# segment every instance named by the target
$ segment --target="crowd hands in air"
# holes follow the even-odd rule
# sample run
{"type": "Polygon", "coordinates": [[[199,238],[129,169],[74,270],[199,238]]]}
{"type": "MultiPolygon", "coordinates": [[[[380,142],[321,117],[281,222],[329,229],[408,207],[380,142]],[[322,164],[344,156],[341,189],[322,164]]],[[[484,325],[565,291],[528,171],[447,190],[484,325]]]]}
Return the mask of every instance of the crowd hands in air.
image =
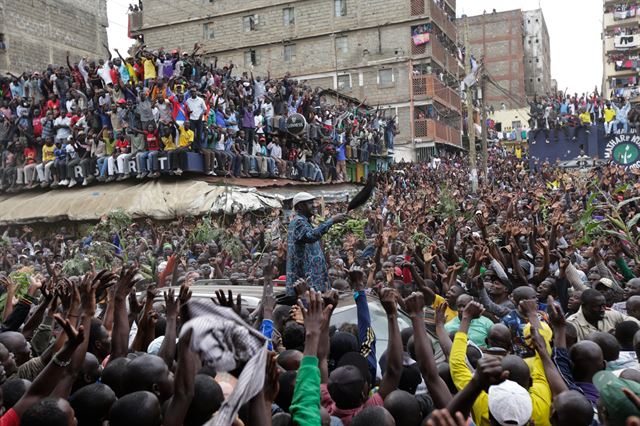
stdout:
{"type": "MultiPolygon", "coordinates": [[[[143,220],[112,234],[75,235],[63,228],[51,239],[27,227],[11,227],[5,234],[2,255],[4,302],[0,352],[3,425],[67,425],[75,417],[80,425],[198,425],[202,424],[269,425],[459,425],[474,424],[640,425],[640,281],[637,174],[611,164],[576,174],[546,163],[533,175],[517,158],[492,149],[487,173],[475,194],[470,191],[468,163],[460,157],[443,157],[439,163],[398,164],[378,176],[376,191],[367,208],[352,212],[353,217],[367,220],[361,235],[324,236],[331,288],[313,289],[304,279],[296,283],[296,303],[283,305],[277,289],[265,284],[260,305],[251,312],[239,293],[218,292],[213,300],[189,295],[200,279],[220,278],[266,284],[286,273],[286,234],[275,231],[289,223],[283,214],[238,217],[207,242],[192,242],[201,220],[186,218],[163,224],[143,220]],[[67,264],[104,241],[112,244],[104,270],[70,274],[67,264]],[[356,304],[351,320],[336,322],[342,306],[356,304]],[[241,241],[234,254],[229,248],[229,233],[241,241]]],[[[345,203],[324,205],[325,213],[345,212],[345,203]]]]}
{"type": "Polygon", "coordinates": [[[187,171],[208,175],[272,178],[276,177],[315,182],[348,181],[347,164],[368,163],[370,155],[387,155],[397,134],[396,119],[377,108],[366,109],[360,104],[340,98],[334,104],[321,89],[291,78],[288,73],[280,78],[254,76],[252,72],[234,75],[234,63],[218,66],[217,60],[207,64],[202,56],[201,45],[196,44],[191,52],[152,51],[141,45],[126,59],[117,51],[118,57],[91,61],[84,58],[74,64],[67,55],[67,66],[51,65],[44,69],[0,78],[0,190],[11,192],[40,187],[69,187],[114,180],[159,178],[161,174],[178,176],[187,171]],[[308,125],[303,133],[287,131],[286,118],[297,113],[304,115],[308,125]],[[201,157],[202,167],[191,164],[188,153],[201,157]]]}

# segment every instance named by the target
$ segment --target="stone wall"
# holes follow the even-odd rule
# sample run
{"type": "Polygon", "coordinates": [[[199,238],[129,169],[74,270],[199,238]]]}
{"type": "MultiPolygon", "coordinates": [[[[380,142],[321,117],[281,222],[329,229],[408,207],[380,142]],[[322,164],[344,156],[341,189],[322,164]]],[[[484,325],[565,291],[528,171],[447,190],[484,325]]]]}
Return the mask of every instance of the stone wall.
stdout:
{"type": "Polygon", "coordinates": [[[106,5],[106,0],[48,0],[30,1],[0,0],[0,13],[1,19],[0,32],[4,37],[6,48],[4,52],[0,52],[0,71],[18,73],[44,69],[49,64],[66,65],[66,52],[69,51],[72,61],[77,62],[82,56],[94,59],[107,57],[107,49],[102,45],[108,45],[106,28],[108,24],[106,5]]]}

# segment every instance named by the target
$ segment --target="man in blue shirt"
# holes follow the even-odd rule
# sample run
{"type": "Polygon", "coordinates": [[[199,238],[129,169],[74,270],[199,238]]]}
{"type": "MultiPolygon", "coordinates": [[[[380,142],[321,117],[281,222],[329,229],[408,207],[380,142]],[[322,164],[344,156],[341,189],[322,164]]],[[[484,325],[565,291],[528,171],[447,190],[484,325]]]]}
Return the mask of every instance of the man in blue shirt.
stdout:
{"type": "Polygon", "coordinates": [[[322,292],[331,289],[325,257],[320,244],[320,240],[333,224],[340,223],[347,220],[347,216],[343,214],[335,215],[316,228],[312,227],[309,221],[315,213],[314,202],[315,196],[305,192],[300,192],[293,197],[293,205],[296,215],[289,225],[288,236],[287,268],[286,277],[286,290],[287,296],[295,296],[294,285],[299,278],[307,279],[308,287],[322,292]]]}

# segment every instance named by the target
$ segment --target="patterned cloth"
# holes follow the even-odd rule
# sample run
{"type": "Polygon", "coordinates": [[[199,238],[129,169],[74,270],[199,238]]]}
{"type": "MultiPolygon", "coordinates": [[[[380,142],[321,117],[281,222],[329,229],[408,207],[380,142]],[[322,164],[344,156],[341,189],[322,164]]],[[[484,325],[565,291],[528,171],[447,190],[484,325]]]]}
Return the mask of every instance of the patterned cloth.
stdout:
{"type": "Polygon", "coordinates": [[[295,295],[294,285],[297,280],[301,278],[307,279],[309,287],[323,292],[331,288],[325,257],[320,244],[320,240],[333,224],[333,220],[329,219],[314,229],[309,222],[307,218],[301,215],[297,214],[289,225],[288,232],[288,246],[287,261],[286,284],[286,291],[289,296],[295,295]]]}
{"type": "Polygon", "coordinates": [[[224,402],[214,417],[204,425],[209,426],[230,426],[236,417],[239,408],[260,392],[264,384],[265,371],[267,356],[267,340],[259,331],[247,326],[245,322],[229,308],[219,306],[205,300],[193,300],[188,303],[188,308],[190,320],[183,326],[180,336],[182,338],[189,328],[194,330],[191,340],[191,349],[199,355],[204,365],[214,366],[216,371],[225,372],[235,369],[239,364],[246,362],[234,390],[224,402]]]}

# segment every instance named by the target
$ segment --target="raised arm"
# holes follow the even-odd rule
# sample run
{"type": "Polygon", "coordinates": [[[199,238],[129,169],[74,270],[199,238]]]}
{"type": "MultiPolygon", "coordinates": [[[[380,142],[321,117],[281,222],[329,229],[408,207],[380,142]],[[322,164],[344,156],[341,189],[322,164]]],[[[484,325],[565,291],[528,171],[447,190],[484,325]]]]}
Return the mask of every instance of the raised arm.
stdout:
{"type": "Polygon", "coordinates": [[[381,293],[381,303],[387,315],[389,339],[387,353],[387,367],[384,375],[381,381],[379,391],[380,395],[383,399],[389,394],[398,388],[402,372],[402,341],[398,324],[397,301],[399,297],[398,293],[394,289],[384,288],[381,293]]]}
{"type": "Polygon", "coordinates": [[[414,292],[409,297],[404,300],[407,312],[410,315],[414,332],[414,341],[417,360],[419,368],[429,391],[437,408],[445,408],[451,399],[451,394],[446,384],[440,376],[435,362],[433,348],[429,337],[426,331],[424,321],[424,299],[422,293],[414,292]]]}
{"type": "Polygon", "coordinates": [[[133,279],[138,271],[134,268],[127,269],[123,268],[115,289],[114,312],[114,324],[112,334],[112,347],[110,361],[127,355],[128,351],[128,342],[130,326],[128,319],[128,314],[126,308],[126,300],[131,290],[137,282],[133,279]]]}

